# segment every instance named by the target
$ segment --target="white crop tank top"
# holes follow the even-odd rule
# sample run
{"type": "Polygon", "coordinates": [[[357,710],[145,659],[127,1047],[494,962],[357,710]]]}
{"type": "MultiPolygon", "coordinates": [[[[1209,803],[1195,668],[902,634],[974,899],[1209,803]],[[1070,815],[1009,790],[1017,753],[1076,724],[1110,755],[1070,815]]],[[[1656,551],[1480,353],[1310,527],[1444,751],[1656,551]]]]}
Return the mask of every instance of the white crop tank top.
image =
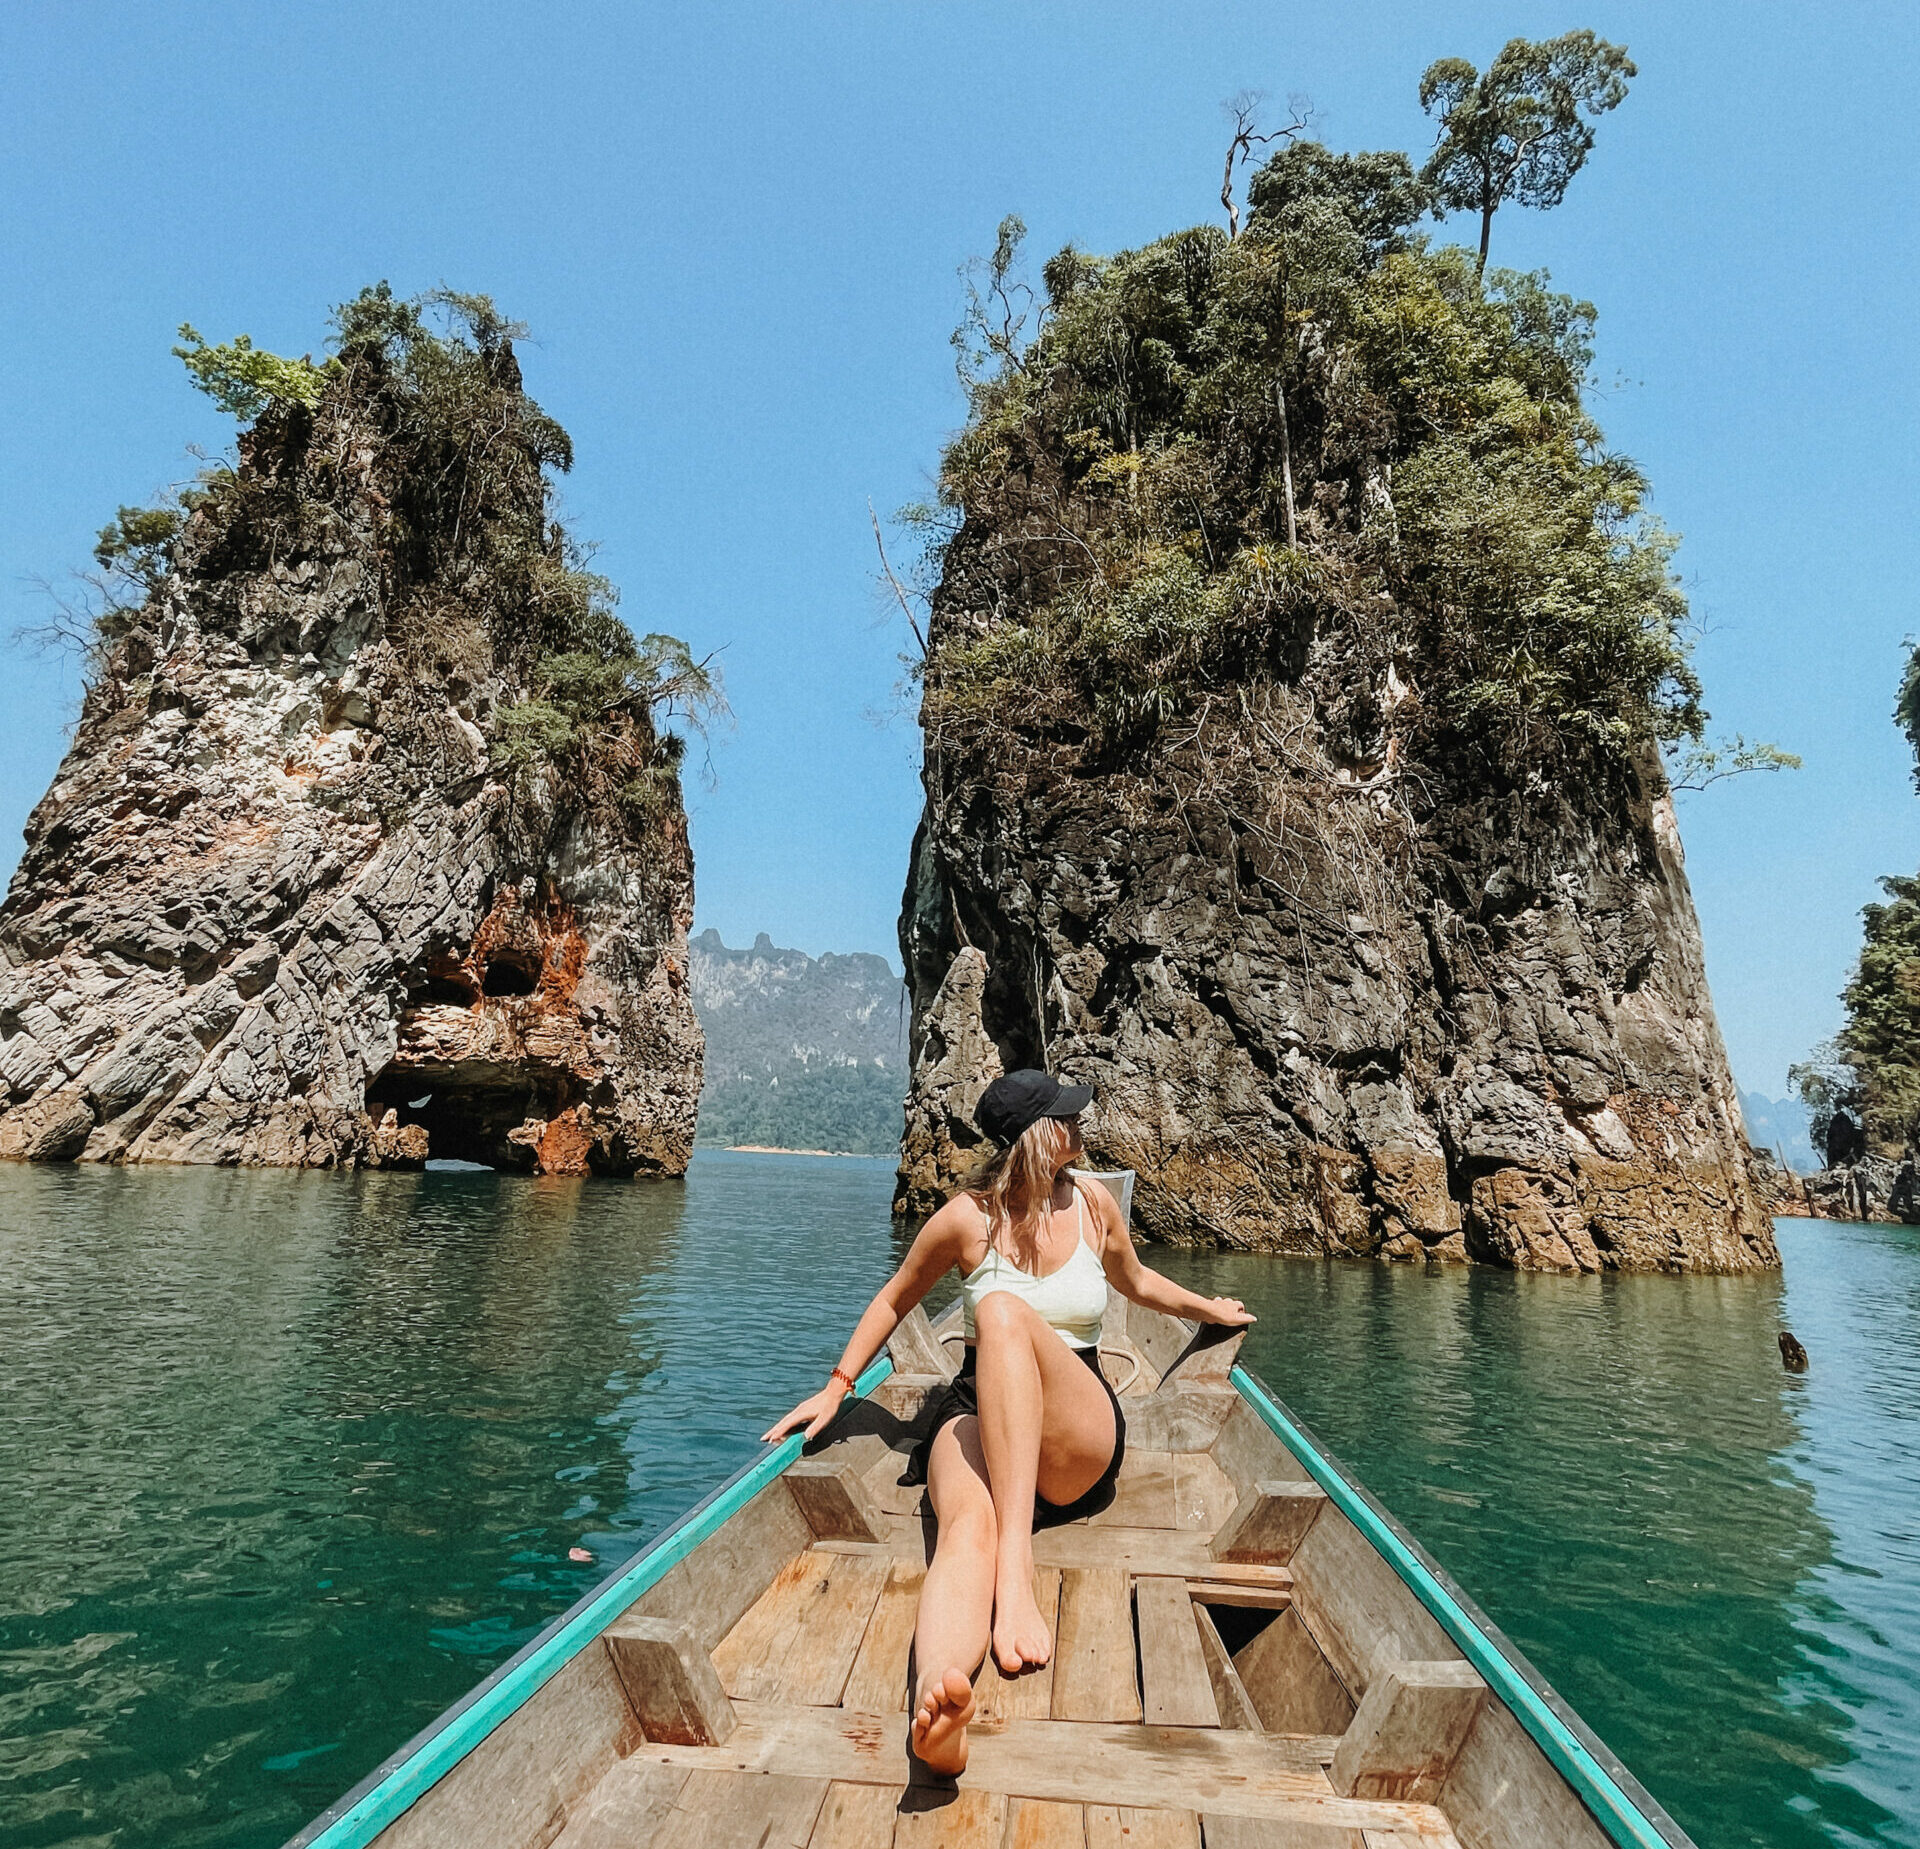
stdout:
{"type": "Polygon", "coordinates": [[[1077,1214],[1075,1249],[1064,1265],[1042,1277],[1023,1270],[990,1245],[979,1266],[961,1281],[964,1339],[975,1340],[975,1309],[980,1300],[994,1291],[1007,1291],[1024,1301],[1056,1331],[1067,1346],[1078,1349],[1096,1349],[1102,1332],[1108,1285],[1101,1262],[1085,1236],[1085,1201],[1078,1181],[1074,1181],[1077,1214]]]}

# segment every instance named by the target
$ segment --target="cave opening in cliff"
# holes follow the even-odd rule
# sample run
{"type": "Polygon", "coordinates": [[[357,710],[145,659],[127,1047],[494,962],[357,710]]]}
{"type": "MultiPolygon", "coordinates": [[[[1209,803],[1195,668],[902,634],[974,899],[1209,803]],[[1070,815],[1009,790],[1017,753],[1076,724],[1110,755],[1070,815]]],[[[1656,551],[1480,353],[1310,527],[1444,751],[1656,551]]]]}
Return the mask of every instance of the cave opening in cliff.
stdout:
{"type": "Polygon", "coordinates": [[[527,1074],[492,1064],[479,1064],[473,1068],[452,1065],[429,1072],[388,1066],[367,1088],[366,1110],[378,1123],[390,1109],[401,1127],[418,1125],[427,1131],[429,1161],[456,1160],[504,1170],[526,1170],[534,1165],[534,1151],[508,1134],[521,1128],[529,1118],[544,1119],[556,1113],[557,1103],[544,1099],[527,1074]]]}
{"type": "Polygon", "coordinates": [[[537,988],[539,971],[531,960],[513,952],[497,953],[488,961],[481,991],[486,997],[507,998],[531,995],[537,988]]]}

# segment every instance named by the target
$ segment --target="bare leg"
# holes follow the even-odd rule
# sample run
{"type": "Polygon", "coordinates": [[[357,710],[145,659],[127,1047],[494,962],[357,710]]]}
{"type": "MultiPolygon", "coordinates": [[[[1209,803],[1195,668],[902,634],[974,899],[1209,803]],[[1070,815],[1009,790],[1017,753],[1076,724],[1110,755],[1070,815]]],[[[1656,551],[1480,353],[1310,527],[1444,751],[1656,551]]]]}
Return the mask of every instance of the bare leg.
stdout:
{"type": "Polygon", "coordinates": [[[975,1713],[971,1677],[987,1650],[995,1581],[996,1521],[979,1440],[978,1421],[966,1416],[944,1427],[934,1442],[929,1467],[929,1493],[938,1523],[935,1554],[926,1574],[916,1620],[913,1743],[915,1753],[932,1769],[956,1775],[965,1766],[968,1753],[966,1726],[975,1713]]]}
{"type": "Polygon", "coordinates": [[[976,1306],[976,1364],[980,1437],[998,1525],[992,1641],[997,1664],[1008,1674],[1049,1661],[1053,1643],[1033,1595],[1032,1525],[1036,1490],[1058,1504],[1072,1501],[1092,1487],[1110,1461],[1116,1437],[1112,1408],[1102,1386],[1042,1318],[1010,1292],[992,1292],[976,1306]]]}

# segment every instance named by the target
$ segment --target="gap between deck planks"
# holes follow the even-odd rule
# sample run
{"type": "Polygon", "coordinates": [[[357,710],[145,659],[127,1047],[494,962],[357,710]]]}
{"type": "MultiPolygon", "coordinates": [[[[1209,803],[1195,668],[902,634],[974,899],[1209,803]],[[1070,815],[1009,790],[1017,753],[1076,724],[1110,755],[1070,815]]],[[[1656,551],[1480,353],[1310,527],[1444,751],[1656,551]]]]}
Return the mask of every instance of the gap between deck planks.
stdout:
{"type": "MultiPolygon", "coordinates": [[[[1174,1808],[1352,1830],[1401,1831],[1433,1847],[1452,1840],[1441,1812],[1429,1805],[1335,1798],[1322,1767],[1337,1741],[1280,1738],[1243,1731],[1149,1727],[1137,1724],[1034,1720],[975,1726],[962,1791],[1151,1809],[1174,1808]]],[[[627,1762],[903,1788],[909,1784],[905,1721],[898,1715],[868,1715],[821,1707],[773,1706],[738,1702],[739,1726],[719,1748],[642,1744],[627,1762]]]]}
{"type": "MultiPolygon", "coordinates": [[[[1199,1531],[1079,1523],[1040,1529],[1032,1538],[1036,1565],[1066,1568],[1121,1567],[1135,1574],[1182,1578],[1236,1586],[1277,1595],[1289,1593],[1295,1581],[1289,1568],[1214,1561],[1208,1551],[1208,1535],[1199,1531]]],[[[888,1515],[885,1540],[876,1543],[829,1540],[814,1542],[815,1551],[907,1559],[923,1566],[928,1561],[934,1526],[920,1517],[888,1515]]]]}

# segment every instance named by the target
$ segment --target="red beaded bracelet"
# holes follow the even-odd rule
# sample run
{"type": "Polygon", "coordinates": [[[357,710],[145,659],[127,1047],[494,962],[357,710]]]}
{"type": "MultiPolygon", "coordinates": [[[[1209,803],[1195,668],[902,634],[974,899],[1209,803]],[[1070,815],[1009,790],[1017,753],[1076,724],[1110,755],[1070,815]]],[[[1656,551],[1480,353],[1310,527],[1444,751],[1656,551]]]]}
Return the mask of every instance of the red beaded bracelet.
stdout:
{"type": "Polygon", "coordinates": [[[836,1365],[830,1372],[829,1381],[837,1380],[843,1383],[848,1393],[855,1390],[855,1381],[836,1365]]]}

